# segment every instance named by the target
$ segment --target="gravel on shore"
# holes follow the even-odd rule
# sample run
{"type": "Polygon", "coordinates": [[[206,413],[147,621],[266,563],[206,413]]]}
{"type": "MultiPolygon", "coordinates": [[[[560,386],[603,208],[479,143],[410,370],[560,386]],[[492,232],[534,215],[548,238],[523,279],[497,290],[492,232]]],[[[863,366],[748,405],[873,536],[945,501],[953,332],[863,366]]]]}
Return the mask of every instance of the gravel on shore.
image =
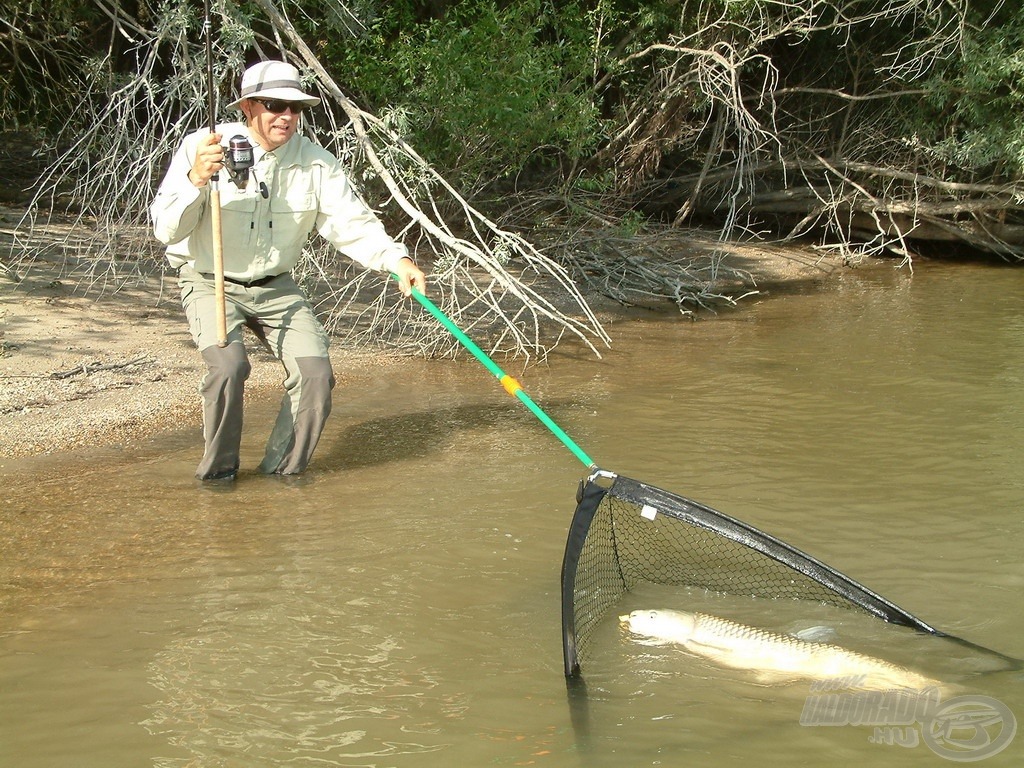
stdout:
{"type": "MultiPolygon", "coordinates": [[[[197,436],[201,433],[201,402],[198,388],[205,368],[189,334],[185,318],[178,302],[174,278],[165,276],[98,298],[79,295],[58,279],[49,279],[38,273],[14,286],[0,279],[0,458],[14,458],[131,442],[167,430],[195,429],[197,436]]],[[[280,364],[252,338],[249,353],[253,370],[247,385],[247,398],[278,391],[284,378],[280,364]]],[[[373,354],[335,350],[331,359],[349,368],[374,360],[373,354]]]]}

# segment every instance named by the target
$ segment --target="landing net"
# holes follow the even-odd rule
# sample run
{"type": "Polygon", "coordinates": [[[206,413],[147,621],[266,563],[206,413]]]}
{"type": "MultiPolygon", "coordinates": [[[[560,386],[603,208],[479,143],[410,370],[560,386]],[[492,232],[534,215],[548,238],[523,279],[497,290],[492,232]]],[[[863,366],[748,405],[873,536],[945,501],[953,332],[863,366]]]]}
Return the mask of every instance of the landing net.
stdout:
{"type": "Polygon", "coordinates": [[[586,653],[593,631],[605,612],[627,591],[640,583],[698,587],[723,593],[761,597],[801,599],[862,610],[890,622],[949,639],[992,656],[1009,669],[1020,669],[1024,663],[936,630],[861,585],[802,552],[754,528],[689,499],[598,469],[592,459],[536,404],[533,399],[428,298],[415,288],[410,292],[478,361],[593,473],[581,491],[567,541],[562,571],[563,645],[566,677],[581,683],[580,658],[586,653]]]}
{"type": "Polygon", "coordinates": [[[608,609],[639,583],[702,588],[726,594],[775,599],[797,599],[863,610],[887,621],[937,635],[943,634],[861,585],[810,556],[773,537],[699,503],[622,476],[593,477],[582,487],[568,537],[562,569],[563,645],[566,677],[578,676],[594,630],[608,609]],[[609,488],[598,482],[614,478],[609,488]]]}

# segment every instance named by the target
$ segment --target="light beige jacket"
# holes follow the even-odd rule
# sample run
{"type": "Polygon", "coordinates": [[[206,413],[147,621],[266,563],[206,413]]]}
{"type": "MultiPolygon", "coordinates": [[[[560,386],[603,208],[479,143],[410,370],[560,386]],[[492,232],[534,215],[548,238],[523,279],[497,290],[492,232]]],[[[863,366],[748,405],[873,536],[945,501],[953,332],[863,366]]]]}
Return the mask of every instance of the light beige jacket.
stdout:
{"type": "MultiPolygon", "coordinates": [[[[263,152],[250,137],[256,161],[245,189],[238,189],[223,170],[219,175],[222,215],[222,235],[225,275],[236,280],[250,281],[287,272],[297,264],[313,229],[348,257],[370,269],[393,271],[400,259],[408,255],[407,249],[388,235],[379,219],[357,195],[334,155],[298,133],[284,145],[271,152],[263,152]],[[260,189],[265,184],[266,197],[260,189]]],[[[197,189],[188,178],[201,136],[209,134],[206,129],[187,135],[176,152],[150,208],[155,237],[167,245],[166,253],[171,266],[178,268],[187,263],[202,274],[213,272],[213,239],[210,206],[210,185],[197,189]]],[[[250,136],[244,123],[229,123],[216,127],[226,141],[236,135],[250,136]]]]}

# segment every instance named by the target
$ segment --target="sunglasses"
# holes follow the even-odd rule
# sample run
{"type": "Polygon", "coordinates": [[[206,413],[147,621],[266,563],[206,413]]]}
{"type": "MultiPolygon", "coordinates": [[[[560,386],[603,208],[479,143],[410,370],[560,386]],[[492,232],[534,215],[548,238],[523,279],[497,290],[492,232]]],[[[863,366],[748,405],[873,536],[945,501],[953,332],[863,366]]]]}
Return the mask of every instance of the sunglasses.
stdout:
{"type": "Polygon", "coordinates": [[[267,110],[275,114],[281,114],[290,109],[293,114],[300,114],[306,109],[308,105],[301,103],[278,100],[257,98],[253,100],[261,104],[267,110]]]}

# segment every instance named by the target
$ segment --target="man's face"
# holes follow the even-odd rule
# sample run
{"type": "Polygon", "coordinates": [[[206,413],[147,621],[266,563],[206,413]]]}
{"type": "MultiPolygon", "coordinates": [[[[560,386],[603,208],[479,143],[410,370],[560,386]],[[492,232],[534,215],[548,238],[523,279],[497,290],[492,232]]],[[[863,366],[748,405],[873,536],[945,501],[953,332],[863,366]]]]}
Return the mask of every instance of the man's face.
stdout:
{"type": "Polygon", "coordinates": [[[285,144],[296,133],[300,113],[305,105],[290,102],[253,98],[242,101],[242,110],[246,117],[251,134],[264,150],[271,151],[285,144]]]}

